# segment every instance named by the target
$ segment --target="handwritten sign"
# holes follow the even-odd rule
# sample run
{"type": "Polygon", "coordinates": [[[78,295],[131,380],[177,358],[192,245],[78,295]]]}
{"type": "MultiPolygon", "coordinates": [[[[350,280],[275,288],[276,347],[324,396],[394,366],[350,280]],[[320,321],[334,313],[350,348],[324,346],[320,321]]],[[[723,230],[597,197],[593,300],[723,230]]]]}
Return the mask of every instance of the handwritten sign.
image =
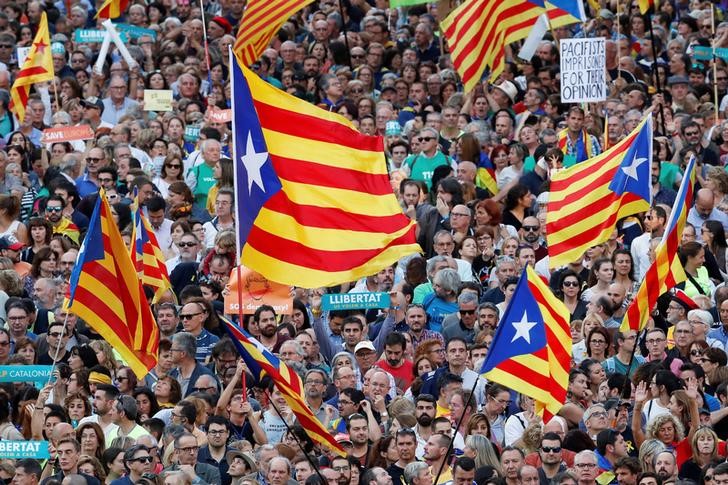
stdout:
{"type": "Polygon", "coordinates": [[[172,111],[173,94],[172,90],[144,90],[144,111],[172,111]]]}
{"type": "Polygon", "coordinates": [[[215,106],[213,106],[208,108],[205,114],[205,118],[207,122],[226,123],[232,121],[232,109],[221,109],[215,106]]]}
{"type": "Polygon", "coordinates": [[[64,127],[50,128],[43,130],[42,135],[41,142],[47,144],[61,142],[67,142],[92,139],[94,138],[94,131],[90,126],[86,125],[68,126],[64,127]]]}
{"type": "Polygon", "coordinates": [[[0,440],[0,458],[5,459],[22,459],[26,458],[41,459],[46,459],[50,458],[48,441],[24,441],[0,440]]]}
{"type": "Polygon", "coordinates": [[[242,281],[242,287],[239,292],[238,268],[233,269],[228,283],[229,291],[224,300],[225,314],[238,314],[241,304],[244,314],[252,314],[262,305],[269,305],[273,307],[277,314],[292,314],[292,299],[289,286],[270,281],[258,273],[241,265],[240,270],[240,281],[242,281]]]}
{"type": "Polygon", "coordinates": [[[322,295],[322,311],[357,309],[386,308],[390,307],[390,294],[381,292],[364,292],[360,293],[326,294],[322,295]]]}
{"type": "Polygon", "coordinates": [[[597,102],[606,100],[607,94],[605,38],[586,38],[584,39],[564,39],[560,41],[561,69],[561,103],[597,102]]]}
{"type": "MultiPolygon", "coordinates": [[[[106,30],[86,29],[80,29],[75,31],[74,37],[75,43],[102,43],[106,34],[106,30]]],[[[125,33],[121,31],[120,37],[124,43],[129,42],[129,36],[125,33]]]]}
{"type": "Polygon", "coordinates": [[[123,23],[114,23],[115,27],[120,33],[124,32],[132,39],[137,39],[143,36],[149,36],[156,41],[157,35],[157,31],[123,23]]]}

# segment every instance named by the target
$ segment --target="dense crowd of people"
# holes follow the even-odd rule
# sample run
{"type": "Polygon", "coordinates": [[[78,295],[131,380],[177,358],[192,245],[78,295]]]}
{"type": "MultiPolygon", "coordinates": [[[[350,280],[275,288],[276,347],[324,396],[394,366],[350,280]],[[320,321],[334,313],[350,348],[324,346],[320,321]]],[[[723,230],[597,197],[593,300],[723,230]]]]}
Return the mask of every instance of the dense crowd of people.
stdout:
{"type": "Polygon", "coordinates": [[[129,66],[116,48],[99,60],[100,44],[85,42],[81,30],[99,28],[95,15],[102,2],[3,1],[0,16],[0,365],[54,365],[53,381],[39,388],[29,383],[0,383],[0,439],[46,440],[51,456],[0,460],[0,480],[17,484],[112,485],[443,485],[728,485],[725,441],[728,437],[728,175],[725,168],[728,151],[728,68],[721,57],[707,61],[695,55],[695,47],[728,44],[723,3],[662,1],[651,16],[639,16],[639,1],[588,5],[589,22],[550,29],[531,60],[519,59],[517,45],[506,48],[506,71],[465,94],[438,28],[446,3],[391,8],[387,1],[325,0],[306,6],[285,23],[251,69],[270,84],[347,118],[362,134],[383,136],[393,190],[406,216],[415,221],[422,254],[413,254],[364,279],[329,288],[294,288],[293,313],[282,316],[265,304],[238,323],[303,379],[305,403],[344,450],[344,457],[311,440],[278,388],[250,374],[218,319],[237,254],[231,124],[212,114],[231,108],[229,51],[246,7],[244,0],[133,2],[117,21],[128,24],[126,46],[136,65],[129,66]],[[140,379],[97,331],[61,305],[101,187],[123,237],[131,240],[131,203],[135,190],[160,245],[173,288],[152,307],[160,333],[158,364],[140,379]],[[550,174],[605,152],[632,131],[651,110],[655,129],[651,178],[653,204],[648,212],[620,220],[609,240],[562,268],[550,269],[545,234],[550,174]],[[532,265],[570,311],[573,352],[567,399],[557,416],[544,422],[535,412],[533,398],[480,376],[481,366],[506,311],[525,266],[532,265]],[[665,231],[687,162],[693,154],[698,159],[698,184],[678,251],[688,280],[660,298],[643,333],[618,329],[665,231]],[[560,103],[559,40],[604,36],[609,97],[603,102],[579,106],[560,103]],[[9,111],[10,89],[18,71],[19,48],[31,46],[43,11],[49,18],[55,81],[34,84],[23,123],[9,111]],[[324,293],[388,292],[390,308],[322,311],[324,293]],[[44,143],[44,129],[90,125],[94,139],[44,143]],[[144,102],[147,90],[172,90],[171,111],[160,111],[144,102]]]}

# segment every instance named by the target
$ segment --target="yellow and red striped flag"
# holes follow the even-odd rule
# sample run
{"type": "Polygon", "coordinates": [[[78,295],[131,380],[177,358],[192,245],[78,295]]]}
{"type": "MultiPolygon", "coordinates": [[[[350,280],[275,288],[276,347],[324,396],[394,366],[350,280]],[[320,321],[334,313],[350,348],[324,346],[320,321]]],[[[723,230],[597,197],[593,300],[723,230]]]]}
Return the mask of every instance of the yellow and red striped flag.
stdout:
{"type": "Polygon", "coordinates": [[[322,444],[341,456],[346,456],[346,452],[326,429],[303,399],[304,389],[300,376],[270,352],[252,336],[226,319],[222,318],[224,328],[228,333],[256,382],[262,381],[265,376],[269,376],[288,404],[305,431],[314,442],[322,444]]]}
{"type": "Polygon", "coordinates": [[[362,135],[343,116],[323,110],[273,87],[248,69],[231,59],[233,103],[233,123],[235,139],[236,220],[243,264],[274,282],[308,288],[334,285],[371,275],[405,256],[421,252],[415,237],[415,224],[404,215],[392,191],[380,137],[362,135]]]}
{"type": "Polygon", "coordinates": [[[630,135],[600,155],[553,174],[549,199],[547,206],[547,219],[546,228],[550,267],[556,268],[577,260],[589,248],[607,241],[619,218],[649,210],[651,199],[652,118],[650,113],[630,135]]]}
{"type": "Polygon", "coordinates": [[[251,65],[258,59],[285,22],[296,12],[314,1],[312,0],[250,0],[246,6],[233,49],[234,53],[246,67],[251,65]]]}
{"type": "Polygon", "coordinates": [[[657,11],[659,8],[659,0],[638,0],[640,12],[643,15],[647,13],[654,7],[654,11],[657,11]]]}
{"type": "Polygon", "coordinates": [[[534,399],[536,413],[543,416],[543,421],[548,422],[561,408],[566,401],[572,350],[569,321],[569,312],[564,303],[557,298],[530,265],[524,269],[510,303],[500,321],[488,353],[480,371],[488,380],[499,383],[509,388],[534,399]]]}
{"type": "Polygon", "coordinates": [[[156,303],[165,292],[172,288],[166,266],[165,259],[158,242],[149,222],[140,209],[138,195],[136,195],[132,206],[133,210],[133,230],[132,228],[130,255],[138,275],[141,279],[143,285],[147,285],[155,289],[152,303],[156,303]]]}
{"type": "Polygon", "coordinates": [[[10,99],[9,109],[14,112],[21,124],[24,120],[31,86],[36,83],[54,80],[54,71],[50,46],[50,37],[46,13],[43,12],[36,34],[27,57],[16,77],[10,91],[10,99]]]}
{"type": "Polygon", "coordinates": [[[486,69],[490,67],[490,80],[496,79],[504,69],[505,61],[505,46],[527,37],[538,17],[546,11],[544,4],[525,0],[466,0],[441,22],[442,31],[448,42],[453,63],[463,82],[466,92],[470,91],[477,85],[486,69]]]}
{"type": "Polygon", "coordinates": [[[81,246],[71,278],[68,299],[64,306],[84,320],[116,350],[140,379],[156,365],[159,341],[159,331],[128,251],[112,215],[110,207],[102,189],[98,197],[89,225],[88,231],[81,246]]]}
{"type": "Polygon", "coordinates": [[[121,16],[126,10],[129,4],[129,0],[105,0],[104,4],[100,7],[97,13],[96,18],[103,19],[114,19],[121,16]]]}
{"type": "Polygon", "coordinates": [[[634,330],[638,331],[642,330],[649,318],[650,313],[660,295],[687,279],[683,266],[678,255],[678,250],[688,214],[693,202],[693,194],[696,176],[695,165],[696,160],[694,156],[689,161],[670,215],[662,241],[655,250],[655,259],[648,269],[636,294],[625,314],[620,329],[621,331],[634,330]]]}

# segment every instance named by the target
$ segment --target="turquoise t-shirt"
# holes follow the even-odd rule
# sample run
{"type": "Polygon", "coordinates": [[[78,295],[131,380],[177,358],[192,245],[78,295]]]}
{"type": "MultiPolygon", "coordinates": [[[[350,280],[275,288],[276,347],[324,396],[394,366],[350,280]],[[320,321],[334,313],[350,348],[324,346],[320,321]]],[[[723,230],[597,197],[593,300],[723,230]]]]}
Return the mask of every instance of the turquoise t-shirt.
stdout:
{"type": "Polygon", "coordinates": [[[438,150],[432,158],[428,158],[422,154],[411,155],[403,162],[410,168],[411,174],[411,179],[419,181],[424,181],[429,189],[431,189],[431,184],[434,171],[437,167],[449,164],[448,158],[441,152],[438,150]]]}

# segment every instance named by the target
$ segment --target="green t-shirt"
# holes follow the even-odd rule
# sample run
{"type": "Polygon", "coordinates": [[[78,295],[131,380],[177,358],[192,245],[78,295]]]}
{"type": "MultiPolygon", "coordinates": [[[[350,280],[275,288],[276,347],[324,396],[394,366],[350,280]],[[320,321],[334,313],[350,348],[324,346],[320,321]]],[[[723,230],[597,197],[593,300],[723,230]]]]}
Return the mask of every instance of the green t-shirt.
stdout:
{"type": "Polygon", "coordinates": [[[192,168],[195,173],[197,182],[194,193],[195,200],[195,204],[204,208],[206,205],[208,194],[216,182],[214,175],[214,169],[204,162],[192,168]]]}
{"type": "Polygon", "coordinates": [[[440,166],[449,164],[448,158],[443,153],[438,150],[432,158],[428,158],[422,154],[410,155],[404,162],[410,169],[411,174],[410,178],[419,181],[424,181],[429,189],[431,189],[431,185],[432,177],[436,168],[440,166]]]}
{"type": "Polygon", "coordinates": [[[677,176],[679,173],[679,167],[671,162],[661,162],[660,166],[660,170],[659,181],[660,185],[664,187],[672,190],[676,190],[677,184],[676,185],[677,176]]]}

